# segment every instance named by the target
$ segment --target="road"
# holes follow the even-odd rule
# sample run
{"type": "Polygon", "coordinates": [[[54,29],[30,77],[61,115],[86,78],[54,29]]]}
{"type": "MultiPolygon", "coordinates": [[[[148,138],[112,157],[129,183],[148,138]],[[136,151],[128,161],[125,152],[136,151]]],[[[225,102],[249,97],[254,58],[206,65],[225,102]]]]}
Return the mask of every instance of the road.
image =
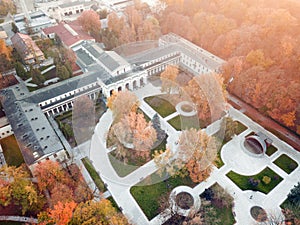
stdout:
{"type": "Polygon", "coordinates": [[[251,106],[234,96],[229,94],[228,99],[229,99],[229,103],[235,107],[237,106],[241,108],[239,110],[246,114],[248,116],[253,120],[257,122],[266,129],[273,133],[274,135],[279,136],[278,138],[282,139],[298,151],[300,152],[300,138],[296,135],[278,123],[271,119],[263,115],[257,110],[251,106]]]}

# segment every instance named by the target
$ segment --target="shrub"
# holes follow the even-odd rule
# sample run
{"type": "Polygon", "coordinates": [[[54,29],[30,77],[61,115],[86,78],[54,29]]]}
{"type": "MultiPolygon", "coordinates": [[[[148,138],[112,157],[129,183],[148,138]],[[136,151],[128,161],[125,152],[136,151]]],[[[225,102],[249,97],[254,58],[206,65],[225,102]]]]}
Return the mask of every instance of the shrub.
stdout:
{"type": "Polygon", "coordinates": [[[249,184],[254,187],[259,186],[257,185],[261,182],[259,181],[261,180],[255,179],[252,177],[248,179],[249,184]]]}
{"type": "Polygon", "coordinates": [[[267,176],[263,176],[262,180],[265,184],[269,184],[271,182],[271,178],[267,176]]]}

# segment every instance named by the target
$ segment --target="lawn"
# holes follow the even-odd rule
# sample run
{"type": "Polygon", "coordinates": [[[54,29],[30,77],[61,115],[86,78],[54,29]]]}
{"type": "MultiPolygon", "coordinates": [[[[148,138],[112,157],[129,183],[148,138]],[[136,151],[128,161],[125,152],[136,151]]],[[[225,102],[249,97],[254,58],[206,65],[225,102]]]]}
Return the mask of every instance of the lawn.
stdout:
{"type": "Polygon", "coordinates": [[[166,117],[171,114],[175,112],[176,112],[176,110],[174,106],[171,103],[164,99],[158,96],[152,96],[144,98],[144,101],[148,104],[159,114],[163,117],[166,117]]]}
{"type": "Polygon", "coordinates": [[[288,174],[289,174],[297,168],[298,164],[292,159],[285,154],[282,154],[281,156],[276,159],[273,163],[279,167],[283,170],[288,174]]]}
{"type": "MultiPolygon", "coordinates": [[[[107,154],[110,160],[110,162],[116,172],[120,177],[124,177],[131,173],[139,167],[148,162],[144,162],[146,161],[137,163],[131,162],[125,163],[119,160],[114,156],[113,152],[107,154]]],[[[167,136],[160,144],[153,149],[151,151],[151,158],[152,158],[155,151],[158,150],[158,151],[161,150],[165,151],[166,149],[167,136]]]]}
{"type": "Polygon", "coordinates": [[[140,166],[135,166],[128,164],[125,163],[117,159],[112,153],[108,153],[108,156],[111,164],[115,171],[119,177],[124,177],[126,176],[138,168],[140,166]]]}
{"type": "MultiPolygon", "coordinates": [[[[224,141],[222,141],[223,142],[217,145],[219,146],[220,144],[219,150],[218,148],[217,156],[214,163],[217,168],[221,168],[224,164],[224,163],[221,157],[221,153],[222,149],[226,142],[224,141]]],[[[220,142],[221,142],[221,140],[216,139],[220,142]]]]}
{"type": "Polygon", "coordinates": [[[15,166],[17,167],[21,165],[24,161],[23,157],[17,142],[14,135],[10,135],[12,136],[9,136],[0,140],[0,143],[2,147],[4,156],[7,164],[10,166],[15,166]]]}
{"type": "Polygon", "coordinates": [[[193,187],[197,185],[191,181],[189,177],[184,178],[178,177],[171,177],[164,181],[163,181],[149,185],[153,181],[157,181],[162,179],[156,174],[152,174],[152,175],[146,178],[137,185],[139,186],[133,186],[130,190],[131,193],[149,220],[150,220],[160,213],[159,210],[160,203],[160,199],[164,196],[169,196],[169,192],[176,187],[181,185],[185,185],[193,187]]]}
{"type": "Polygon", "coordinates": [[[82,161],[85,167],[89,173],[96,185],[100,191],[101,192],[105,192],[107,190],[105,186],[104,185],[104,184],[99,175],[93,166],[90,161],[87,157],[86,157],[82,159],[82,161]]]}
{"type": "Polygon", "coordinates": [[[270,156],[276,152],[277,150],[277,148],[272,145],[268,146],[270,147],[267,147],[266,153],[269,157],[270,156]]]}
{"type": "Polygon", "coordinates": [[[247,128],[245,125],[238,121],[234,121],[237,123],[237,129],[235,133],[237,135],[238,135],[248,129],[247,128]]]}
{"type": "Polygon", "coordinates": [[[266,167],[264,170],[257,174],[252,176],[244,176],[236,173],[232,171],[226,174],[240,189],[244,190],[248,190],[259,191],[263,193],[267,194],[280,183],[283,179],[282,177],[281,177],[272,170],[270,168],[266,167]],[[271,178],[271,182],[269,184],[265,184],[262,180],[264,176],[267,176],[271,178]],[[252,178],[259,181],[258,185],[256,186],[250,184],[249,181],[250,178],[252,178]]]}
{"type": "Polygon", "coordinates": [[[205,126],[205,122],[201,120],[198,121],[200,122],[195,121],[196,118],[186,118],[185,120],[185,117],[179,115],[169,120],[168,121],[169,124],[174,127],[177,131],[184,130],[192,128],[194,128],[198,129],[200,126],[200,128],[204,128],[205,126]],[[181,124],[182,119],[184,119],[184,123],[183,128],[181,124]]]}

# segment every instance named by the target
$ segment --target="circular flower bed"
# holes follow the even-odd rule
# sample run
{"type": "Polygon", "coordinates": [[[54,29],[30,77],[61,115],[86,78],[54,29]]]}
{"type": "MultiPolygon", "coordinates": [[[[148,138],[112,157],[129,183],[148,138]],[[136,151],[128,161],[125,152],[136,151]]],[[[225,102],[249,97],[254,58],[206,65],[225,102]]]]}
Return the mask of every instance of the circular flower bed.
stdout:
{"type": "Polygon", "coordinates": [[[250,213],[253,219],[254,219],[258,222],[265,222],[267,219],[267,214],[265,210],[263,208],[259,206],[254,206],[250,209],[250,213]]]}
{"type": "Polygon", "coordinates": [[[182,192],[178,194],[177,193],[175,201],[177,205],[181,208],[186,210],[191,208],[194,204],[194,200],[192,195],[186,192],[182,192]]]}

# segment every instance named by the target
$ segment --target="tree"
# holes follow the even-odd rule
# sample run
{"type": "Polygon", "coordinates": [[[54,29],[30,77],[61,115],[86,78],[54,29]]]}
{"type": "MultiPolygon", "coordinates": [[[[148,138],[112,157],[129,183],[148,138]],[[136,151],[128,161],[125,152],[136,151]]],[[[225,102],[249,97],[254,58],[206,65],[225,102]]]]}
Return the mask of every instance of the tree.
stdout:
{"type": "Polygon", "coordinates": [[[48,209],[46,213],[44,212],[40,213],[38,216],[39,221],[41,225],[54,224],[61,225],[65,225],[69,223],[72,218],[72,216],[77,204],[75,202],[71,201],[66,203],[59,202],[52,208],[54,209],[48,209]]]}
{"type": "Polygon", "coordinates": [[[188,85],[184,89],[185,92],[190,98],[196,106],[198,113],[198,117],[205,122],[207,125],[209,121],[214,121],[219,119],[223,113],[227,96],[227,93],[223,82],[223,78],[218,74],[214,73],[212,74],[203,74],[196,76],[188,82],[188,85]]]}
{"type": "Polygon", "coordinates": [[[15,67],[17,75],[21,78],[24,79],[28,78],[28,76],[25,70],[23,65],[21,64],[23,63],[17,62],[16,61],[15,67]]]}
{"type": "Polygon", "coordinates": [[[108,15],[108,26],[109,30],[113,31],[116,36],[119,37],[121,33],[121,31],[125,24],[125,21],[123,17],[121,17],[119,18],[117,14],[114,12],[113,12],[108,15]]]}
{"type": "Polygon", "coordinates": [[[300,208],[300,182],[298,182],[297,185],[295,185],[288,195],[288,196],[287,200],[293,205],[298,206],[296,207],[300,208]]]}
{"type": "Polygon", "coordinates": [[[29,173],[25,169],[23,166],[17,168],[13,166],[7,167],[9,166],[4,166],[0,168],[0,204],[6,206],[12,203],[16,205],[20,205],[22,210],[23,216],[27,211],[37,209],[42,201],[42,196],[38,192],[35,187],[33,183],[31,182],[29,173]]]}
{"type": "Polygon", "coordinates": [[[97,40],[101,39],[100,38],[101,23],[100,20],[99,16],[95,11],[91,10],[86,10],[79,16],[77,20],[86,32],[87,32],[97,40]]]}
{"type": "Polygon", "coordinates": [[[150,122],[147,123],[145,119],[143,114],[134,112],[130,112],[128,115],[121,119],[121,121],[112,126],[112,130],[119,144],[122,145],[119,149],[121,153],[120,155],[126,156],[124,157],[150,159],[150,151],[157,137],[155,129],[152,127],[152,123],[150,122]],[[123,147],[132,149],[133,151],[122,154],[123,147]]]}
{"type": "Polygon", "coordinates": [[[204,131],[193,129],[189,129],[191,130],[186,130],[181,133],[179,140],[178,160],[182,160],[185,165],[193,182],[200,182],[204,180],[209,176],[212,162],[215,160],[217,153],[217,149],[216,142],[215,138],[208,136],[204,131]]]}
{"type": "Polygon", "coordinates": [[[119,120],[123,117],[127,115],[131,112],[136,112],[136,111],[139,106],[139,101],[137,97],[134,93],[127,90],[123,91],[117,92],[114,91],[112,95],[108,98],[107,103],[107,107],[112,110],[114,117],[115,121],[119,120]]]}
{"type": "Polygon", "coordinates": [[[160,78],[162,82],[161,88],[162,92],[166,92],[170,94],[178,85],[176,80],[179,73],[179,70],[177,66],[172,65],[168,65],[165,70],[165,71],[161,73],[160,78]]]}
{"type": "Polygon", "coordinates": [[[10,12],[12,14],[16,13],[16,7],[13,1],[11,0],[2,0],[0,3],[0,16],[5,16],[10,12]]]}
{"type": "Polygon", "coordinates": [[[34,174],[38,181],[38,186],[41,191],[50,190],[54,188],[56,184],[61,182],[64,178],[64,173],[61,167],[58,162],[54,162],[50,160],[45,160],[47,161],[42,162],[35,167],[34,174]]]}
{"type": "Polygon", "coordinates": [[[129,224],[125,217],[114,208],[109,200],[105,199],[102,199],[98,202],[92,201],[88,201],[84,203],[83,202],[78,205],[75,210],[73,214],[73,216],[70,222],[70,225],[93,225],[95,224],[108,225],[112,224],[117,225],[129,225],[129,224]]]}
{"type": "Polygon", "coordinates": [[[38,85],[38,86],[42,86],[45,80],[45,78],[41,73],[39,69],[35,69],[31,68],[30,71],[31,76],[32,78],[32,82],[38,85]]]}
{"type": "Polygon", "coordinates": [[[71,75],[67,68],[65,67],[67,66],[61,65],[56,65],[56,75],[62,80],[63,80],[67,79],[71,77],[71,75]]]}

